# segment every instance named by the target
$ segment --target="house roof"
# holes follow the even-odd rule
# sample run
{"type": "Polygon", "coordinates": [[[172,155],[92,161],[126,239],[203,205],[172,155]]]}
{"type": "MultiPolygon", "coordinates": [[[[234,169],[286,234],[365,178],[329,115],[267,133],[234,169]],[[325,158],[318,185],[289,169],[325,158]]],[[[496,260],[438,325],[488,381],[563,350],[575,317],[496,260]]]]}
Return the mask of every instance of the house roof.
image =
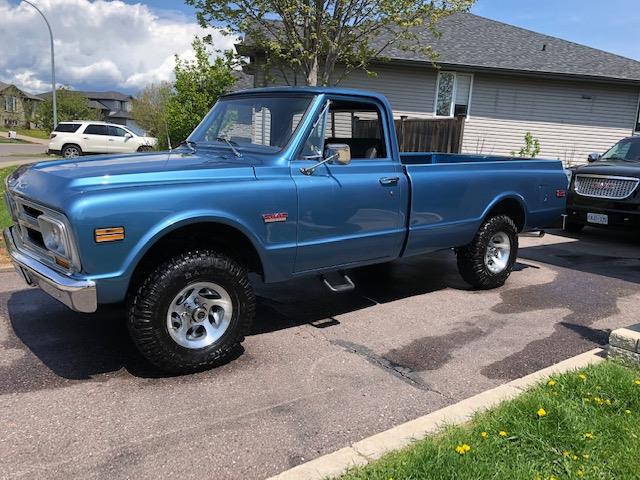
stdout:
{"type": "MultiPolygon", "coordinates": [[[[436,37],[426,25],[415,30],[424,46],[432,46],[438,57],[435,63],[444,68],[462,68],[472,71],[489,71],[564,78],[568,76],[588,80],[635,84],[640,84],[640,62],[611,53],[464,12],[459,12],[440,19],[436,27],[440,34],[436,37]]],[[[419,51],[411,51],[395,46],[384,49],[383,56],[395,63],[412,63],[433,64],[432,58],[419,51]]],[[[388,42],[393,32],[384,32],[371,42],[373,47],[381,48],[388,42]]],[[[237,47],[240,53],[250,55],[256,50],[252,47],[250,38],[246,37],[237,47]]]]}
{"type": "MultiPolygon", "coordinates": [[[[109,91],[104,92],[84,91],[74,90],[74,92],[81,94],[88,98],[90,101],[94,101],[99,102],[102,100],[113,101],[111,100],[124,101],[129,101],[134,97],[119,92],[109,91]]],[[[47,98],[51,97],[51,91],[40,94],[40,98],[47,98]]],[[[104,106],[105,109],[109,107],[104,106]]]]}
{"type": "MultiPolygon", "coordinates": [[[[586,79],[595,79],[617,81],[627,83],[640,83],[640,62],[607,52],[468,13],[456,13],[440,20],[436,29],[441,33],[441,37],[434,37],[427,27],[418,31],[424,45],[432,45],[438,56],[436,63],[444,67],[453,67],[460,66],[497,71],[580,77],[586,79]]],[[[391,47],[385,51],[384,55],[392,60],[416,62],[432,62],[424,54],[391,47]]],[[[389,33],[384,33],[374,43],[381,45],[387,41],[389,33]]]]}
{"type": "Polygon", "coordinates": [[[5,83],[4,82],[0,82],[0,92],[1,92],[8,88],[12,86],[17,89],[20,93],[27,98],[32,99],[30,100],[42,101],[42,98],[39,97],[35,95],[33,95],[20,89],[14,85],[5,83]]]}
{"type": "Polygon", "coordinates": [[[236,81],[233,87],[232,86],[232,91],[240,91],[250,89],[254,87],[254,76],[245,72],[238,70],[233,70],[232,74],[236,81]]]}

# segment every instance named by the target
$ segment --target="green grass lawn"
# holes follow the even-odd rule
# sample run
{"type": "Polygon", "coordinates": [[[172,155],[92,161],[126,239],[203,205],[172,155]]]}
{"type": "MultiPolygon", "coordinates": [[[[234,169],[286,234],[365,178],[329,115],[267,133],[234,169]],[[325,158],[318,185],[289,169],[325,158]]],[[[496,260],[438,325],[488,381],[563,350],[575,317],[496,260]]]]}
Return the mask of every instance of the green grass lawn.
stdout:
{"type": "MultiPolygon", "coordinates": [[[[12,165],[0,169],[0,191],[2,195],[2,199],[0,199],[0,230],[10,226],[13,222],[7,208],[5,200],[4,202],[5,181],[6,177],[12,173],[19,165],[12,165]]],[[[5,264],[9,262],[9,258],[7,254],[3,237],[0,234],[0,264],[5,264]]]]}
{"type": "Polygon", "coordinates": [[[2,194],[2,198],[0,204],[0,229],[4,229],[12,224],[12,221],[9,213],[7,209],[6,202],[4,201],[5,181],[6,177],[14,171],[17,167],[19,166],[15,165],[0,168],[0,191],[2,194]]]}
{"type": "MultiPolygon", "coordinates": [[[[49,133],[42,130],[32,129],[23,129],[17,128],[19,129],[10,129],[15,131],[19,134],[41,139],[49,139],[49,133]]],[[[7,132],[10,130],[4,127],[0,127],[0,132],[7,132]]]]}
{"type": "Polygon", "coordinates": [[[340,480],[417,480],[528,479],[532,480],[575,479],[640,479],[640,370],[625,367],[613,362],[608,361],[585,369],[556,377],[532,389],[521,396],[487,412],[477,414],[472,422],[466,425],[447,428],[438,435],[423,440],[403,450],[392,453],[364,467],[353,470],[342,476],[340,480]]]}

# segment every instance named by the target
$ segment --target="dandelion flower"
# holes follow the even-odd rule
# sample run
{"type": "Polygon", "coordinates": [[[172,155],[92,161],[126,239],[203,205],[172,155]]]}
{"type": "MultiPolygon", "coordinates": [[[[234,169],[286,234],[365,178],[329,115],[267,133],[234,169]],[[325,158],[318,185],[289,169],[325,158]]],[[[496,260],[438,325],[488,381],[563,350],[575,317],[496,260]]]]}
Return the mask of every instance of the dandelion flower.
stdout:
{"type": "Polygon", "coordinates": [[[562,454],[563,457],[568,457],[570,456],[570,452],[566,451],[563,451],[562,454]]]}
{"type": "Polygon", "coordinates": [[[506,431],[500,431],[498,434],[500,437],[505,438],[509,435],[508,434],[506,431]]]}
{"type": "Polygon", "coordinates": [[[581,456],[585,459],[589,459],[589,454],[584,454],[581,456]]]}
{"type": "Polygon", "coordinates": [[[624,412],[626,414],[630,414],[632,413],[631,410],[627,409],[625,409],[624,412]]]}
{"type": "Polygon", "coordinates": [[[455,450],[458,454],[463,455],[470,451],[472,449],[471,448],[467,443],[459,445],[455,448],[455,450]]]}
{"type": "Polygon", "coordinates": [[[606,399],[605,402],[606,405],[611,405],[612,403],[613,402],[609,399],[606,399]]]}
{"type": "Polygon", "coordinates": [[[553,386],[557,384],[557,381],[553,379],[550,379],[547,383],[548,386],[553,386]]]}
{"type": "Polygon", "coordinates": [[[580,373],[577,377],[584,381],[585,379],[586,381],[587,377],[584,373],[580,373]]]}
{"type": "Polygon", "coordinates": [[[640,379],[636,379],[634,383],[637,385],[640,385],[640,379]]]}
{"type": "Polygon", "coordinates": [[[557,480],[557,477],[556,477],[552,475],[552,476],[549,477],[549,480],[557,480]]]}
{"type": "Polygon", "coordinates": [[[481,432],[480,434],[483,439],[487,439],[489,437],[489,433],[485,431],[481,432]]]}
{"type": "Polygon", "coordinates": [[[584,434],[584,438],[587,439],[592,439],[594,438],[594,434],[592,432],[588,432],[584,434]]]}
{"type": "Polygon", "coordinates": [[[536,413],[537,413],[538,417],[542,417],[546,416],[547,413],[545,409],[544,408],[540,408],[536,413]]]}
{"type": "Polygon", "coordinates": [[[578,459],[577,455],[573,455],[572,458],[573,461],[577,461],[578,459]]]}
{"type": "Polygon", "coordinates": [[[584,469],[581,466],[576,472],[577,477],[582,478],[584,477],[585,473],[584,469]]]}

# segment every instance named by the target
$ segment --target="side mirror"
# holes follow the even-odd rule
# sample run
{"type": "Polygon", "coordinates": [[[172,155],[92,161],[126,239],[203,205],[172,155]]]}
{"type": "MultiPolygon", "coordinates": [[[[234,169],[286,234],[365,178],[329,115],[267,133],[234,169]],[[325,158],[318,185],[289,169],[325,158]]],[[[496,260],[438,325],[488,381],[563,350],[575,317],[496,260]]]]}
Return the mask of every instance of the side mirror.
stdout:
{"type": "Polygon", "coordinates": [[[587,159],[589,163],[595,162],[601,158],[601,154],[597,153],[593,153],[589,154],[587,159]]]}
{"type": "Polygon", "coordinates": [[[351,163],[351,159],[350,146],[346,144],[327,144],[325,151],[325,158],[332,158],[331,162],[341,165],[347,165],[351,163]]]}
{"type": "Polygon", "coordinates": [[[125,139],[129,139],[134,137],[133,136],[132,134],[127,132],[124,136],[125,139]]]}

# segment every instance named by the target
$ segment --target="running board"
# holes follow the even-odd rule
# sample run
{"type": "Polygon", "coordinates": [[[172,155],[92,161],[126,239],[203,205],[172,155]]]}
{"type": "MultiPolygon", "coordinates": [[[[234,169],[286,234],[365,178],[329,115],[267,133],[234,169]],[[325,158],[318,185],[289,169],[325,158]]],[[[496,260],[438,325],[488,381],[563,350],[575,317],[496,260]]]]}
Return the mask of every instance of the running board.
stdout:
{"type": "Polygon", "coordinates": [[[353,281],[345,274],[341,272],[331,272],[326,274],[321,277],[326,287],[330,290],[335,293],[341,293],[353,290],[355,289],[355,285],[353,281]]]}
{"type": "Polygon", "coordinates": [[[533,231],[521,233],[518,235],[521,237],[528,237],[541,238],[545,236],[545,232],[544,230],[541,230],[537,231],[533,231]]]}

